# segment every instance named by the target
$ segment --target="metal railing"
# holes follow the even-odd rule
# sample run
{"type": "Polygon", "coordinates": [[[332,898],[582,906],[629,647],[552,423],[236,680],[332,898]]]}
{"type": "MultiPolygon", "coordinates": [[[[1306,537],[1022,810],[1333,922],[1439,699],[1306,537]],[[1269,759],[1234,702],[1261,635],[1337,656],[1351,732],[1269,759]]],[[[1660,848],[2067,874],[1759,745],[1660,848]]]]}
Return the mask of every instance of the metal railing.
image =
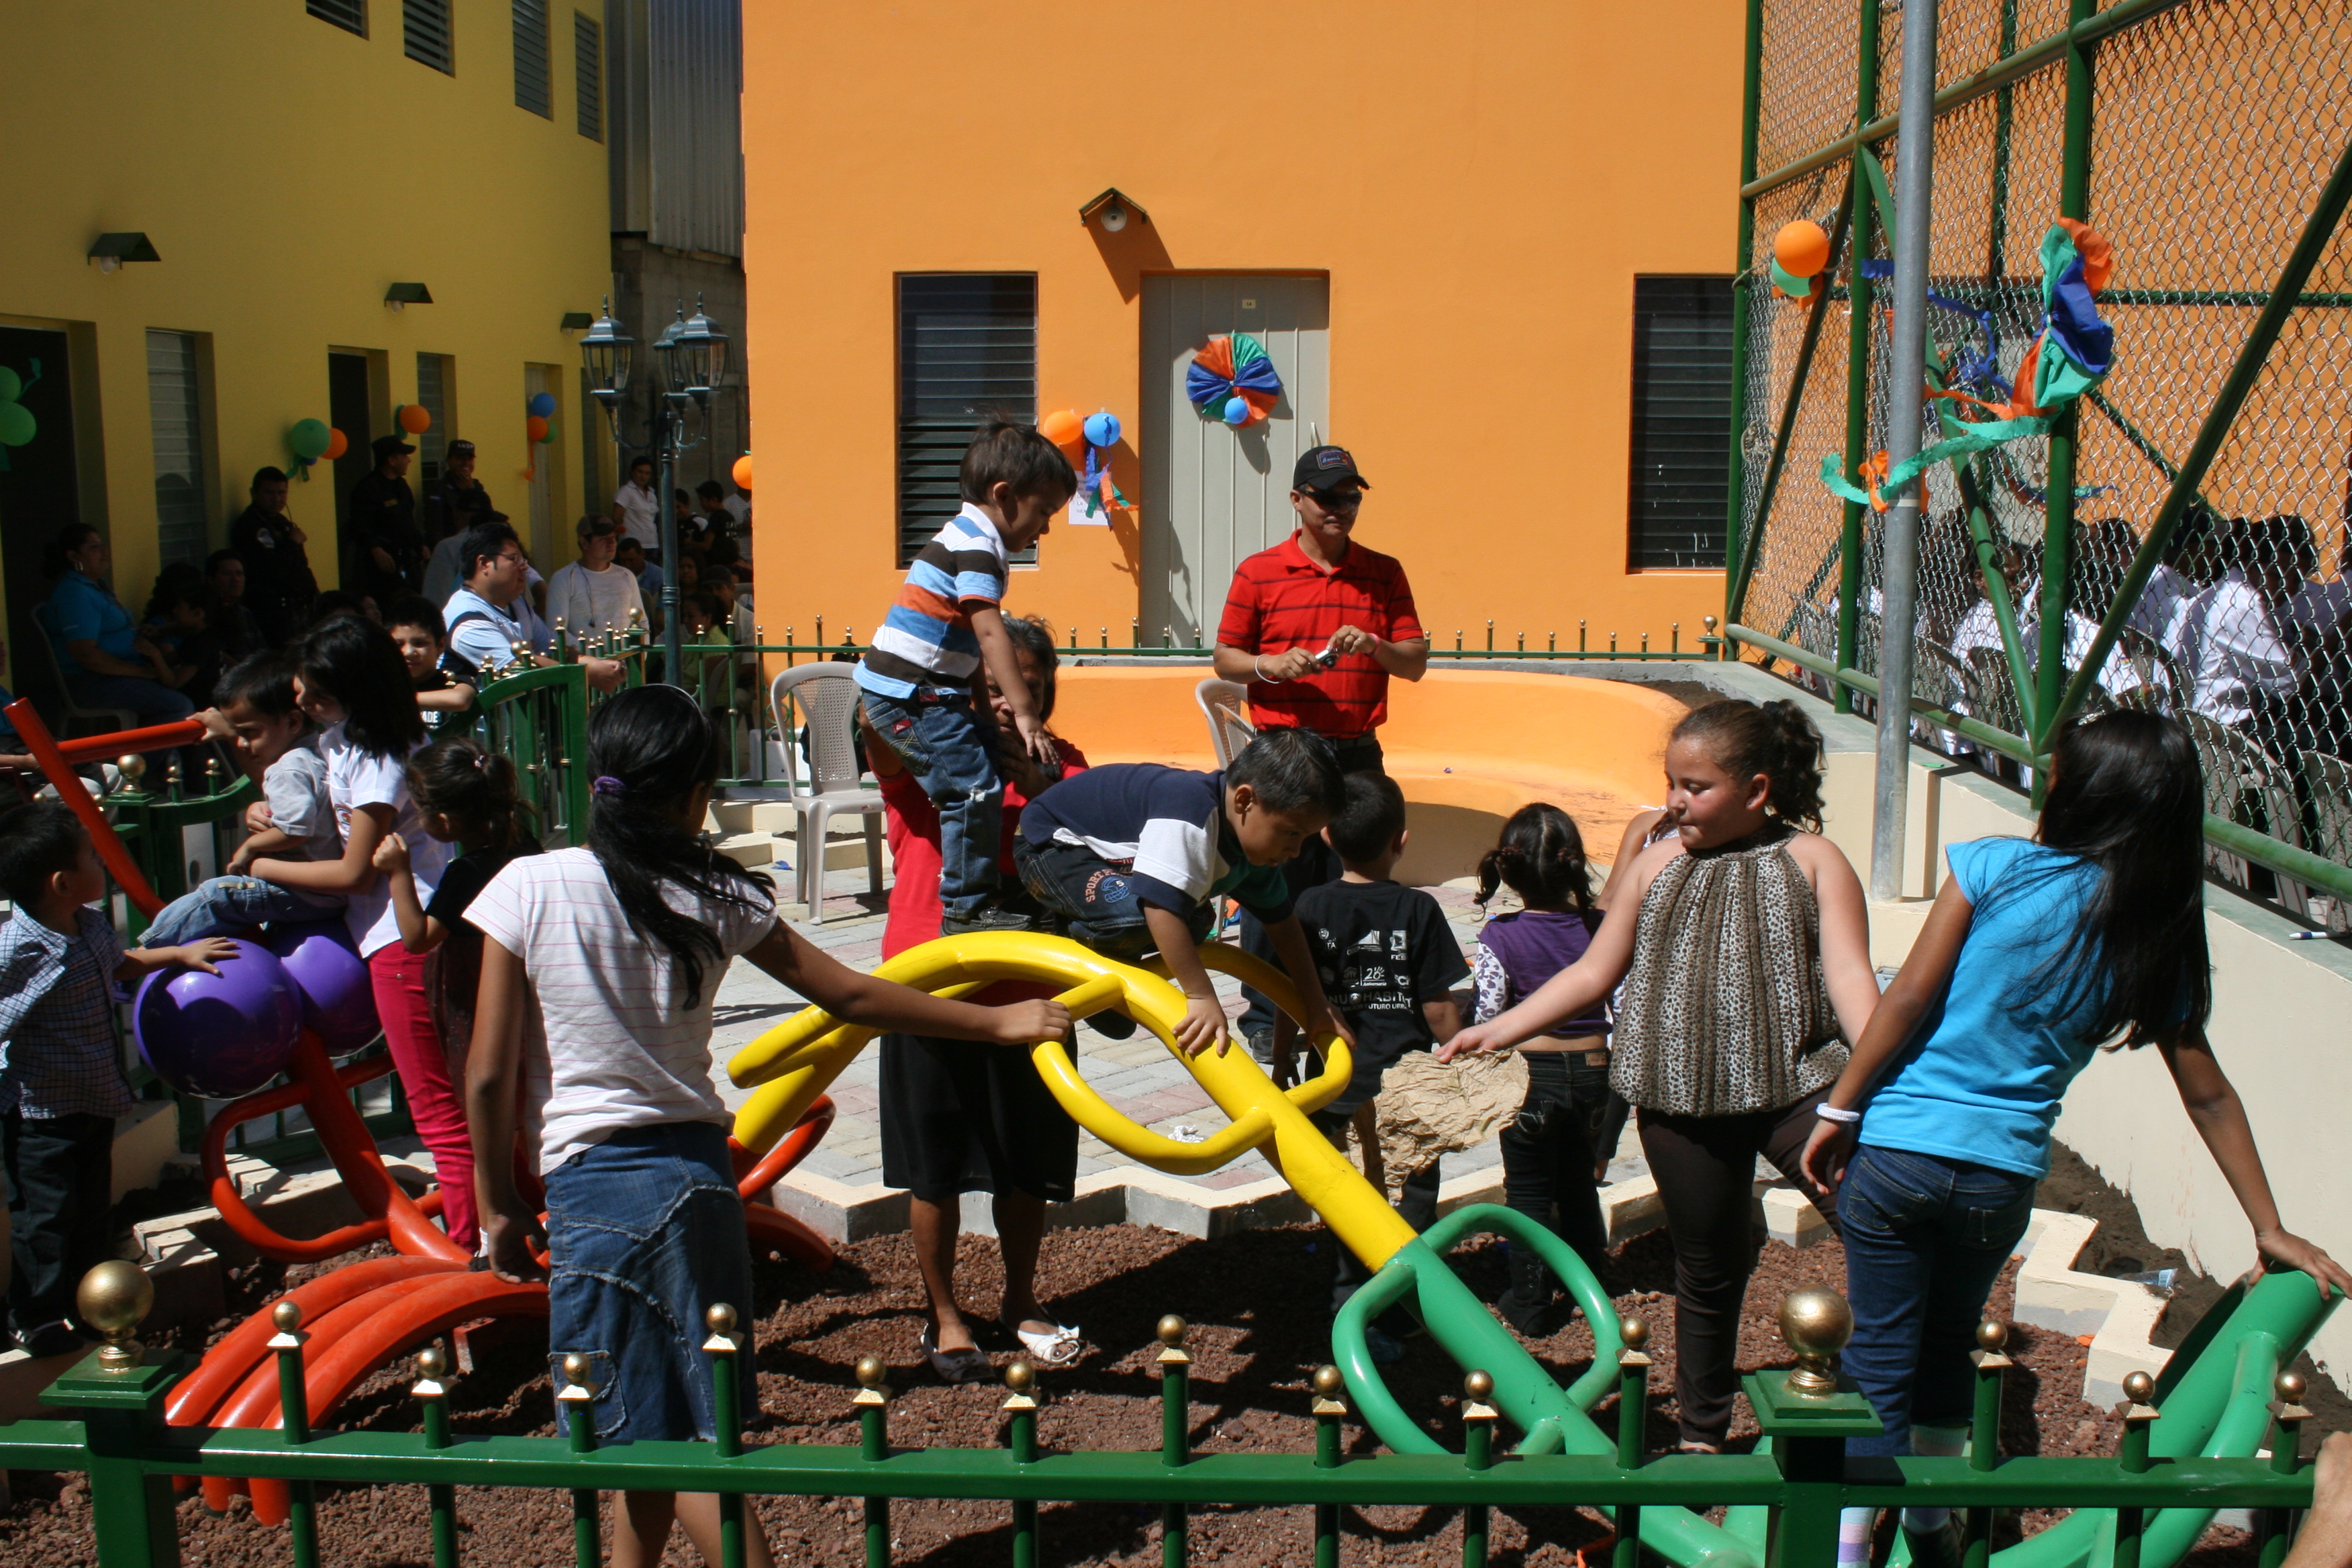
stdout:
{"type": "Polygon", "coordinates": [[[459,1563],[457,1487],[528,1487],[571,1493],[574,1559],[584,1568],[602,1562],[599,1491],[716,1492],[721,1501],[721,1562],[737,1568],[746,1560],[746,1496],[805,1495],[863,1499],[863,1557],[868,1568],[891,1562],[890,1504],[897,1499],[1002,1500],[1017,1568],[1038,1562],[1041,1501],[1105,1500],[1160,1505],[1164,1568],[1187,1563],[1190,1511],[1213,1505],[1312,1508],[1318,1565],[1337,1568],[1343,1506],[1414,1504],[1463,1510],[1465,1568],[1483,1568],[1494,1507],[1598,1507],[1616,1516],[1612,1568],[1636,1568],[1643,1510],[1728,1508],[1727,1532],[1759,1563],[1829,1563],[1834,1554],[1844,1507],[1948,1506],[1963,1511],[1970,1564],[1987,1563],[1997,1509],[2115,1509],[2113,1562],[2160,1567],[2185,1553],[2218,1507],[2256,1509],[2265,1565],[2284,1554],[2291,1512],[2312,1502],[2311,1471],[2299,1464],[2303,1379],[2276,1374],[2277,1408],[2263,1421],[2270,1457],[2231,1458],[2165,1454],[2154,1432],[2171,1388],[2135,1372],[2118,1452],[2111,1458],[2004,1457],[1998,1452],[2008,1331],[1988,1322],[1979,1335],[1972,1444],[1965,1458],[1848,1460],[1845,1441],[1881,1429],[1865,1399],[1832,1368],[1845,1305],[1829,1291],[1789,1299],[1780,1315],[1799,1367],[1742,1380],[1767,1441],[1753,1455],[1650,1454],[1645,1435],[1652,1363],[1640,1321],[1625,1320],[1613,1382],[1621,1419],[1615,1453],[1497,1452],[1492,1379],[1470,1372],[1457,1412],[1463,1452],[1349,1454],[1345,1379],[1328,1365],[1311,1378],[1312,1453],[1193,1455],[1187,1324],[1161,1319],[1154,1366],[1162,1408],[1162,1442],[1155,1450],[1046,1452],[1037,1441],[1042,1389],[1029,1362],[1008,1367],[999,1447],[897,1449],[890,1442],[886,1368],[870,1356],[856,1364],[858,1444],[747,1444],[739,1360],[751,1349],[731,1307],[712,1307],[703,1346],[713,1376],[716,1440],[598,1446],[589,1358],[566,1356],[556,1396],[562,1436],[464,1436],[451,1431],[444,1352],[429,1347],[417,1359],[415,1432],[312,1430],[308,1405],[302,1310],[289,1300],[273,1310],[280,1427],[166,1429],[163,1408],[190,1357],[147,1358],[131,1337],[153,1294],[135,1269],[106,1264],[84,1284],[84,1314],[110,1342],[50,1388],[44,1401],[77,1418],[0,1426],[0,1468],[86,1472],[99,1568],[147,1568],[178,1560],[172,1479],[215,1476],[273,1483],[297,1568],[319,1564],[318,1489],[323,1485],[425,1485],[436,1568],[459,1563]]]}
{"type": "MultiPolygon", "coordinates": [[[[2037,249],[2054,223],[2086,223],[2113,244],[2114,280],[2095,300],[2115,331],[2114,370],[2041,434],[1948,458],[1924,472],[1912,709],[1948,750],[2033,766],[2071,718],[2114,704],[2149,707],[2182,716],[2205,763],[2210,858],[2217,873],[2338,930],[2352,927],[2352,532],[2345,506],[2352,328],[2340,220],[2352,195],[2352,84],[2336,59],[2340,16],[2318,0],[1943,0],[1938,24],[1927,390],[2005,403],[2046,320],[2037,249]]],[[[1840,711],[1877,695],[1881,550],[1875,507],[1833,494],[1813,474],[1822,463],[1861,491],[1896,421],[1917,417],[1924,445],[1966,430],[1957,402],[1890,385],[1891,329],[1878,294],[1890,272],[1895,217],[1888,193],[1904,13],[1877,0],[1749,0],[1746,38],[1726,635],[1740,651],[1818,675],[1840,711]],[[1803,298],[1772,287],[1776,234],[1796,220],[1817,222],[1830,237],[1830,262],[1803,298]]]]}

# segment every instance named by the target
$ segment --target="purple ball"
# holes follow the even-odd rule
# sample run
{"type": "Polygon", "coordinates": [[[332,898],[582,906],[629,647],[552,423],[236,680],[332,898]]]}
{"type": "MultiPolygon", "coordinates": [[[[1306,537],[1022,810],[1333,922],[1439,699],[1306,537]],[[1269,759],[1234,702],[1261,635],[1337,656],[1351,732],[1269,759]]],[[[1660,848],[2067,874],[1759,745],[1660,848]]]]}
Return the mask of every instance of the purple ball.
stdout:
{"type": "Polygon", "coordinates": [[[301,995],[302,1024],[317,1034],[331,1056],[344,1056],[368,1046],[381,1032],[368,967],[344,921],[341,918],[322,921],[272,924],[264,936],[264,944],[278,957],[301,995]]]}
{"type": "Polygon", "coordinates": [[[134,1037],[142,1058],[156,1075],[179,1091],[206,1099],[234,1099],[259,1089],[284,1069],[295,1051],[302,1021],[300,994],[277,957],[258,943],[235,939],[235,953],[220,962],[217,975],[179,966],[151,974],[140,988],[133,1008],[134,1037]]]}

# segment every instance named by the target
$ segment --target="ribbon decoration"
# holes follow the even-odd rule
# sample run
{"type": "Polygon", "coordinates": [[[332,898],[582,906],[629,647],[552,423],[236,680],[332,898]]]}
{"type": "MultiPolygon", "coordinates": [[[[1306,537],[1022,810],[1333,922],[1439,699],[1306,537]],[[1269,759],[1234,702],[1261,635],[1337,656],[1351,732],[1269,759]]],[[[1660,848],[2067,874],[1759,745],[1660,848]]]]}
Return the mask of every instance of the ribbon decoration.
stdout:
{"type": "MultiPolygon", "coordinates": [[[[2112,276],[2114,260],[2110,243],[2079,220],[2061,218],[2044,234],[2042,244],[2043,329],[2023,354],[2012,381],[2005,384],[1986,368],[1995,353],[1989,314],[1930,295],[1937,304],[1986,320],[1987,353],[1948,374],[1948,380],[1969,379],[2005,393],[2002,405],[1948,387],[1923,387],[1923,398],[1942,398],[1990,414],[1989,420],[1956,420],[1961,429],[1891,468],[1883,451],[1861,467],[1867,489],[1844,480],[1837,457],[1824,457],[1820,475],[1826,489],[1847,500],[1886,510],[1883,491],[1901,489],[1936,462],[1958,459],[2024,437],[2046,436],[2063,409],[2106,377],[2114,363],[2113,326],[2098,316],[2095,296],[2112,276]]],[[[2077,496],[2099,493],[2100,486],[2077,496]]],[[[1865,269],[1885,265],[1865,262],[1865,269]]]]}
{"type": "Polygon", "coordinates": [[[1123,430],[1117,416],[1104,410],[1084,420],[1081,438],[1085,447],[1081,482],[1073,501],[1072,523],[1094,526],[1109,526],[1108,508],[1128,509],[1132,503],[1118,489],[1104,454],[1118,443],[1123,430]]]}
{"type": "Polygon", "coordinates": [[[1248,333],[1213,336],[1195,355],[1186,373],[1186,395],[1203,418],[1216,418],[1236,427],[1247,427],[1264,420],[1281,396],[1282,385],[1267,352],[1248,333]]]}

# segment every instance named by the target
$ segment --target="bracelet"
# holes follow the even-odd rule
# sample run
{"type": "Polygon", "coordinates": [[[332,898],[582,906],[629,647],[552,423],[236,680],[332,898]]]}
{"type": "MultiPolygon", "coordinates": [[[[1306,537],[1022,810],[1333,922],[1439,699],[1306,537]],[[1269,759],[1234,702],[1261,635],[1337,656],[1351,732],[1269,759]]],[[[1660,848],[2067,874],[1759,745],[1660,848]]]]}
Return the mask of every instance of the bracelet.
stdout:
{"type": "Polygon", "coordinates": [[[1255,675],[1260,683],[1270,684],[1277,683],[1264,676],[1262,667],[1262,656],[1253,656],[1253,667],[1255,675]]]}
{"type": "Polygon", "coordinates": [[[1816,1114],[1820,1119],[1842,1125],[1856,1124],[1864,1118],[1861,1110],[1838,1109],[1824,1102],[1816,1107],[1816,1114]]]}

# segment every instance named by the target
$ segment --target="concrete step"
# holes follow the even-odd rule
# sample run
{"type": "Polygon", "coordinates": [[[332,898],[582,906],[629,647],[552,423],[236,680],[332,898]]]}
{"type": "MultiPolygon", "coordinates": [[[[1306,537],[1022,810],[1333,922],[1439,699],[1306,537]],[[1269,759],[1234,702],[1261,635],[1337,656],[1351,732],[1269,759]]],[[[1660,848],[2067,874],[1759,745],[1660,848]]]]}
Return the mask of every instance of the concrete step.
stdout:
{"type": "MultiPolygon", "coordinates": [[[[786,802],[759,800],[713,801],[706,818],[706,830],[730,834],[750,832],[771,833],[792,838],[797,835],[800,813],[786,802]]],[[[862,832],[862,818],[856,814],[836,814],[828,818],[827,837],[857,837],[862,832]]]]}

